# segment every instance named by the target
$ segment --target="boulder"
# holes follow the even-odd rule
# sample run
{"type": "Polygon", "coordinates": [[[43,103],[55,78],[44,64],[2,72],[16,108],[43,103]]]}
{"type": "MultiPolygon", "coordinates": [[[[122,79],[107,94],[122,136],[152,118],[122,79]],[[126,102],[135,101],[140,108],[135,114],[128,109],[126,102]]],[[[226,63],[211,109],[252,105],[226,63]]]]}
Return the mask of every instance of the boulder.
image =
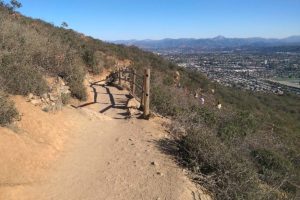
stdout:
{"type": "Polygon", "coordinates": [[[133,114],[134,114],[136,109],[139,109],[141,105],[139,101],[138,101],[134,98],[130,98],[132,99],[129,99],[126,106],[128,110],[128,114],[130,118],[133,114]]]}
{"type": "Polygon", "coordinates": [[[42,104],[42,100],[40,99],[32,99],[30,102],[35,106],[41,105],[42,104]]]}
{"type": "Polygon", "coordinates": [[[54,93],[49,93],[49,99],[54,102],[58,100],[59,99],[58,96],[53,94],[54,93]]]}
{"type": "Polygon", "coordinates": [[[28,94],[28,99],[30,100],[34,98],[34,95],[31,93],[28,94]]]}
{"type": "Polygon", "coordinates": [[[65,86],[66,85],[64,81],[61,77],[58,77],[58,81],[56,82],[58,82],[60,86],[65,86]]]}
{"type": "Polygon", "coordinates": [[[127,106],[127,108],[139,109],[141,105],[139,101],[138,101],[134,98],[130,98],[132,99],[129,99],[126,106],[127,106]]]}
{"type": "Polygon", "coordinates": [[[63,86],[59,88],[61,89],[60,90],[61,94],[70,94],[71,92],[70,91],[70,87],[68,86],[63,86]]]}
{"type": "Polygon", "coordinates": [[[41,97],[45,99],[49,98],[48,97],[48,93],[44,93],[44,95],[43,93],[41,97]]]}

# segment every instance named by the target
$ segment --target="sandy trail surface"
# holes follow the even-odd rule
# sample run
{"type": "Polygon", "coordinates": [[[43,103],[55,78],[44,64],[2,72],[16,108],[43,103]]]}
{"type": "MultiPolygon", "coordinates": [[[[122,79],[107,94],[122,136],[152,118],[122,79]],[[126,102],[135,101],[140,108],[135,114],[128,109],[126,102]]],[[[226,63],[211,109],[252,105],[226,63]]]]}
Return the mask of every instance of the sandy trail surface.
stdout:
{"type": "MultiPolygon", "coordinates": [[[[26,161],[27,154],[34,154],[39,148],[31,150],[25,155],[11,154],[10,159],[12,160],[9,164],[0,159],[0,163],[4,165],[0,168],[15,174],[5,178],[5,183],[0,184],[0,199],[33,200],[100,200],[104,199],[111,200],[140,200],[165,199],[169,200],[210,199],[186,177],[185,171],[178,167],[171,157],[162,151],[161,141],[169,137],[161,124],[165,122],[159,118],[152,119],[148,121],[135,118],[125,120],[126,114],[125,105],[127,92],[113,87],[107,87],[95,84],[91,89],[93,96],[92,101],[82,105],[76,109],[70,107],[63,110],[63,114],[59,114],[49,119],[52,132],[62,130],[61,134],[66,135],[59,144],[54,152],[53,146],[35,159],[48,164],[36,164],[40,161],[31,161],[30,167],[20,166],[13,168],[8,165],[19,164],[29,165],[26,161]],[[60,116],[63,123],[54,122],[60,116]]],[[[8,148],[1,146],[0,153],[8,153],[8,148]]],[[[15,133],[5,130],[3,135],[10,136],[15,133]]],[[[41,124],[35,129],[43,129],[45,125],[41,124]]]]}

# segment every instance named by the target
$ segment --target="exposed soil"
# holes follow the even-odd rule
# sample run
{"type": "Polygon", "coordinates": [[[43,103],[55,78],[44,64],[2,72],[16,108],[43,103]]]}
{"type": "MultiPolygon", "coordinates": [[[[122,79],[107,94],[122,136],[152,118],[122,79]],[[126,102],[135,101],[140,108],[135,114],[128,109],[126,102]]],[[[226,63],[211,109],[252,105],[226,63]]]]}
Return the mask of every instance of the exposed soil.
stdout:
{"type": "Polygon", "coordinates": [[[127,92],[113,87],[106,87],[99,85],[94,85],[91,91],[94,97],[92,101],[75,108],[70,106],[55,114],[45,112],[27,102],[21,97],[14,98],[18,108],[24,115],[21,121],[17,123],[18,128],[0,128],[0,199],[7,200],[29,200],[33,199],[50,200],[77,200],[122,199],[126,200],[157,199],[177,200],[192,199],[211,199],[207,195],[187,178],[186,172],[176,165],[170,156],[163,153],[160,141],[169,137],[162,124],[164,120],[160,118],[155,118],[148,121],[135,118],[126,119],[126,110],[124,106],[127,92]]]}

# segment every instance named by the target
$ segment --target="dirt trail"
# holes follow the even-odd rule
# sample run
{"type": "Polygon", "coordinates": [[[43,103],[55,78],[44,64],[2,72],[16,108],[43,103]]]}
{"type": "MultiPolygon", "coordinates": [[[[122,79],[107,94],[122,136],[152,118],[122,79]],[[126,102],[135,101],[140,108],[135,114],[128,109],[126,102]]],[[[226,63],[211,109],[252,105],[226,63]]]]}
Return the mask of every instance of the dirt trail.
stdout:
{"type": "Polygon", "coordinates": [[[125,115],[124,104],[126,101],[126,91],[122,91],[112,87],[105,87],[98,85],[94,85],[94,88],[90,90],[94,93],[94,101],[81,106],[79,109],[67,108],[68,111],[72,113],[73,118],[65,120],[76,120],[76,129],[70,128],[72,135],[65,143],[63,151],[60,152],[58,157],[55,162],[42,173],[41,178],[37,178],[29,184],[24,184],[16,186],[11,185],[8,190],[2,190],[2,196],[0,193],[0,198],[7,199],[29,200],[33,199],[46,200],[100,200],[104,199],[111,200],[139,200],[166,199],[168,200],[211,199],[206,195],[189,180],[182,169],[178,167],[172,159],[161,151],[160,140],[164,139],[168,136],[161,124],[162,120],[158,118],[147,121],[134,118],[127,120],[124,119],[125,115]]]}

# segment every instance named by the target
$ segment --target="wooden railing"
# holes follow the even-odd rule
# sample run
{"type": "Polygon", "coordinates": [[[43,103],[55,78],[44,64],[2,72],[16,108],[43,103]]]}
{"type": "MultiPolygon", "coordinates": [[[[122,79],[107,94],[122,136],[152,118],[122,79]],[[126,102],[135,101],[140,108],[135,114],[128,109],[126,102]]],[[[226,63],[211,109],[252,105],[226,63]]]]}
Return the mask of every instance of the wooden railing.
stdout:
{"type": "Polygon", "coordinates": [[[141,107],[143,108],[143,116],[148,119],[150,112],[150,69],[145,69],[143,75],[137,74],[137,72],[135,69],[119,68],[118,73],[118,85],[122,87],[123,83],[122,84],[123,81],[129,83],[130,87],[129,90],[131,95],[137,100],[141,103],[141,107]]]}

